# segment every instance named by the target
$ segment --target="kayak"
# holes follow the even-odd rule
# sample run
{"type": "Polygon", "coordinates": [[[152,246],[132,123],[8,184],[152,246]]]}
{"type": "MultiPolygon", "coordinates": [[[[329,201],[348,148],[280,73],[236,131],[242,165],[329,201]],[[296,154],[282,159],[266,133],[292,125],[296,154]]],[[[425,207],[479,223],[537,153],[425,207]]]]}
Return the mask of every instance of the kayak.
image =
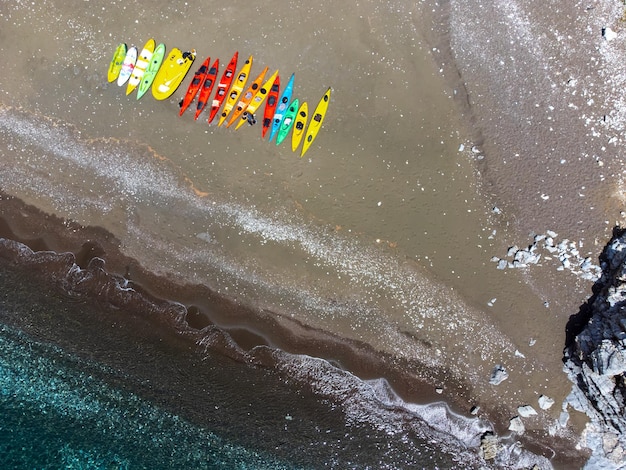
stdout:
{"type": "Polygon", "coordinates": [[[129,80],[125,95],[129,95],[139,85],[147,67],[149,64],[155,49],[155,43],[154,39],[149,39],[144,46],[137,60],[129,80]]]}
{"type": "Polygon", "coordinates": [[[188,87],[187,91],[181,105],[179,116],[183,116],[182,115],[191,103],[204,83],[206,79],[209,69],[210,61],[210,57],[207,57],[203,63],[195,73],[191,82],[188,87]]]}
{"type": "Polygon", "coordinates": [[[316,107],[307,130],[301,153],[301,157],[303,157],[316,137],[322,125],[329,104],[331,92],[330,86],[328,89],[320,100],[316,107]]]}
{"type": "Polygon", "coordinates": [[[280,76],[277,76],[268,94],[268,98],[265,107],[264,112],[264,116],[262,126],[262,138],[264,138],[267,132],[271,128],[272,121],[278,100],[279,91],[280,85],[280,76]]]}
{"type": "Polygon", "coordinates": [[[217,58],[209,70],[199,93],[198,98],[195,115],[195,121],[197,119],[205,107],[209,99],[215,83],[219,67],[219,60],[217,58]]]}
{"type": "Polygon", "coordinates": [[[110,62],[108,72],[108,82],[114,82],[118,77],[122,68],[123,62],[127,52],[127,45],[124,43],[120,43],[117,47],[115,51],[112,59],[110,62]]]}
{"type": "Polygon", "coordinates": [[[296,97],[290,104],[286,111],[279,130],[276,139],[276,146],[280,145],[285,138],[286,138],[294,123],[294,118],[296,115],[299,108],[299,101],[296,97]]]}
{"type": "Polygon", "coordinates": [[[166,48],[165,44],[159,43],[155,49],[150,62],[143,75],[141,82],[138,87],[137,95],[137,99],[140,99],[150,88],[160,68],[165,56],[166,48]]]}
{"type": "Polygon", "coordinates": [[[292,150],[294,153],[297,149],[303,137],[306,125],[308,118],[308,106],[306,101],[301,104],[296,116],[293,129],[292,138],[292,150]]]}
{"type": "Polygon", "coordinates": [[[228,128],[236,121],[247,108],[249,104],[258,92],[261,86],[263,80],[269,68],[270,67],[265,67],[265,69],[257,76],[253,82],[245,92],[241,95],[240,99],[235,108],[227,125],[228,128]]]}
{"type": "Polygon", "coordinates": [[[218,112],[226,96],[226,94],[233,80],[238,59],[238,52],[235,52],[229,64],[221,77],[216,94],[213,100],[210,115],[207,122],[210,124],[218,112]]]}
{"type": "Polygon", "coordinates": [[[155,99],[159,100],[163,100],[171,96],[181,83],[188,72],[195,59],[196,53],[195,49],[184,53],[179,48],[174,48],[170,53],[163,63],[156,76],[152,85],[152,93],[155,99]]]}
{"type": "Polygon", "coordinates": [[[133,46],[129,48],[125,56],[117,81],[118,86],[123,86],[128,80],[134,68],[137,58],[137,47],[133,46]]]}
{"type": "Polygon", "coordinates": [[[269,141],[271,142],[274,136],[278,131],[279,129],[293,93],[293,86],[295,75],[293,72],[290,78],[277,105],[274,115],[272,123],[272,127],[270,133],[269,141]]]}
{"type": "Polygon", "coordinates": [[[254,123],[254,114],[261,105],[268,95],[268,93],[273,86],[278,76],[278,69],[273,74],[263,85],[254,96],[242,114],[240,119],[235,129],[239,129],[244,123],[248,121],[248,117],[250,114],[254,123]]]}
{"type": "Polygon", "coordinates": [[[235,79],[230,91],[219,120],[218,126],[221,126],[233,108],[247,81],[253,60],[252,54],[246,61],[235,79]]]}

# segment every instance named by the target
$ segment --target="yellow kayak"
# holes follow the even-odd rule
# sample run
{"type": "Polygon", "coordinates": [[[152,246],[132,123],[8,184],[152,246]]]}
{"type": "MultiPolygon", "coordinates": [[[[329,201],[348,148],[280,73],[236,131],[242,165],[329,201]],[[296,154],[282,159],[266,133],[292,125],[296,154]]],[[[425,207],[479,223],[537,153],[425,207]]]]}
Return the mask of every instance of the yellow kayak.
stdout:
{"type": "Polygon", "coordinates": [[[252,100],[257,93],[258,93],[264,78],[269,68],[266,66],[264,70],[259,74],[245,92],[240,95],[240,99],[231,115],[230,119],[227,124],[227,127],[230,127],[241,115],[245,111],[252,100]]]}
{"type": "Polygon", "coordinates": [[[312,118],[307,130],[301,153],[301,158],[303,157],[316,137],[322,125],[329,104],[331,92],[330,86],[326,92],[320,100],[314,111],[312,118]]]}
{"type": "Polygon", "coordinates": [[[293,129],[292,136],[292,151],[295,152],[299,145],[304,135],[306,125],[308,118],[308,106],[306,101],[300,105],[300,107],[297,112],[293,129]]]}
{"type": "Polygon", "coordinates": [[[256,111],[262,104],[266,98],[275,81],[278,74],[278,69],[266,81],[259,90],[254,96],[243,113],[235,129],[239,129],[247,120],[248,115],[253,115],[256,111]]]}
{"type": "Polygon", "coordinates": [[[226,102],[217,126],[221,126],[233,108],[247,81],[253,60],[252,54],[242,68],[236,78],[231,88],[226,102]]]}
{"type": "Polygon", "coordinates": [[[125,58],[127,51],[127,45],[124,43],[120,43],[117,47],[115,51],[112,59],[110,62],[108,72],[108,82],[114,82],[118,77],[122,68],[123,62],[125,58]]]}
{"type": "Polygon", "coordinates": [[[173,94],[185,77],[195,59],[196,55],[195,49],[184,53],[179,48],[173,48],[168,56],[161,66],[156,76],[152,85],[152,93],[155,99],[160,100],[164,100],[173,94]]]}
{"type": "Polygon", "coordinates": [[[135,64],[135,66],[129,80],[126,91],[126,95],[129,95],[139,85],[147,67],[149,65],[156,46],[155,39],[149,39],[144,46],[135,64]]]}

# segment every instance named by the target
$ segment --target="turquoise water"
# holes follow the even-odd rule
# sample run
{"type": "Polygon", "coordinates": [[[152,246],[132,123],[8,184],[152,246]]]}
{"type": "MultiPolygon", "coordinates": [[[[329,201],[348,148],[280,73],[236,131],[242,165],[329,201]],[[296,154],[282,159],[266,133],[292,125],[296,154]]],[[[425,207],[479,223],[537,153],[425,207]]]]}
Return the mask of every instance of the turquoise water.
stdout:
{"type": "Polygon", "coordinates": [[[107,371],[94,365],[81,364],[58,348],[37,342],[15,329],[4,326],[0,329],[0,413],[2,420],[0,431],[4,437],[0,441],[0,453],[4,468],[250,468],[298,468],[232,443],[128,392],[114,388],[95,376],[107,371]]]}
{"type": "MultiPolygon", "coordinates": [[[[217,353],[197,349],[193,343],[141,312],[105,308],[96,301],[69,296],[28,268],[12,266],[0,257],[0,460],[3,468],[116,468],[254,469],[273,468],[473,468],[471,453],[460,463],[443,435],[428,431],[425,423],[399,409],[362,395],[352,378],[325,372],[315,380],[316,365],[305,375],[319,384],[316,392],[305,382],[275,370],[238,362],[217,353]],[[326,382],[332,392],[320,392],[320,380],[326,382]]],[[[308,362],[294,363],[301,370],[308,362]]]]}

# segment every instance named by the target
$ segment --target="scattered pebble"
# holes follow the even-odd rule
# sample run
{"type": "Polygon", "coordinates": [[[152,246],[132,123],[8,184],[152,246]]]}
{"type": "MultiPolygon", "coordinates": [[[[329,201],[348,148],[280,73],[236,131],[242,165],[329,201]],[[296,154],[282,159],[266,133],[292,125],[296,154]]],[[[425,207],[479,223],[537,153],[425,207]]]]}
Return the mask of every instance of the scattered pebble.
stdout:
{"type": "Polygon", "coordinates": [[[493,370],[490,378],[489,383],[493,385],[498,385],[508,378],[508,373],[505,368],[501,365],[496,365],[493,370]]]}
{"type": "Polygon", "coordinates": [[[510,420],[510,424],[508,428],[511,431],[521,435],[525,432],[525,427],[520,417],[516,416],[510,420]]]}
{"type": "Polygon", "coordinates": [[[614,31],[609,27],[606,27],[602,29],[602,34],[605,39],[609,42],[613,40],[617,37],[617,33],[614,31]]]}
{"type": "Polygon", "coordinates": [[[543,410],[547,410],[547,409],[551,408],[554,403],[554,400],[544,395],[541,395],[538,400],[539,407],[543,410]]]}
{"type": "Polygon", "coordinates": [[[518,412],[519,416],[526,418],[528,417],[537,415],[537,411],[531,406],[529,405],[526,405],[518,407],[518,412]]]}
{"type": "MultiPolygon", "coordinates": [[[[505,258],[492,257],[491,261],[497,263],[497,269],[503,270],[509,268],[524,268],[534,264],[539,264],[541,260],[549,261],[558,260],[557,271],[568,270],[584,279],[595,281],[601,276],[601,267],[592,263],[591,258],[582,256],[579,249],[582,245],[566,239],[556,242],[557,233],[548,229],[545,234],[534,235],[532,244],[525,248],[520,248],[516,245],[509,247],[505,258]],[[540,250],[546,250],[548,254],[541,255],[540,250]]],[[[544,303],[547,309],[550,304],[544,303]]]]}

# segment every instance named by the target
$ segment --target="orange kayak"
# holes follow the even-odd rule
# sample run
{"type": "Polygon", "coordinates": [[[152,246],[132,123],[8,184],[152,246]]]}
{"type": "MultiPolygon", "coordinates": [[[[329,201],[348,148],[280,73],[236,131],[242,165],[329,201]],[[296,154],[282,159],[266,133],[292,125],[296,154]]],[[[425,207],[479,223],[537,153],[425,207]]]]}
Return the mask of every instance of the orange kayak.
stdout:
{"type": "Polygon", "coordinates": [[[181,104],[181,108],[179,114],[180,117],[189,106],[193,100],[206,79],[209,68],[210,61],[210,57],[207,57],[203,63],[195,73],[191,82],[188,88],[184,98],[181,104]]]}
{"type": "Polygon", "coordinates": [[[216,94],[213,100],[210,115],[208,119],[209,124],[213,121],[226,97],[229,88],[234,78],[238,57],[238,52],[235,53],[223,74],[220,80],[216,94]]]}

